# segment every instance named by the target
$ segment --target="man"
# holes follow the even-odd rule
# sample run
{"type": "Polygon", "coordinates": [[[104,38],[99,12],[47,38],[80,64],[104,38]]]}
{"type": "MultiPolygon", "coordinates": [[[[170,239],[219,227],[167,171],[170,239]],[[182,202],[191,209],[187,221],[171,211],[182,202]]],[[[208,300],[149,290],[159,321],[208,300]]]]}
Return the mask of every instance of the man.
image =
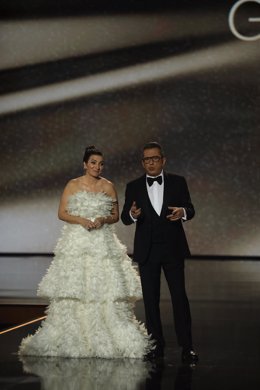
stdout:
{"type": "Polygon", "coordinates": [[[185,291],[184,268],[184,258],[190,254],[188,245],[182,225],[183,221],[191,219],[195,213],[190,197],[188,188],[185,179],[181,176],[166,173],[163,169],[166,162],[161,145],[156,142],[150,142],[143,147],[142,164],[146,174],[126,185],[125,202],[121,216],[122,221],[126,226],[136,222],[133,259],[138,263],[142,286],[147,328],[148,332],[156,342],[156,349],[148,354],[149,359],[163,358],[165,343],[162,330],[159,305],[160,297],[160,281],[161,269],[163,269],[171,296],[174,316],[175,327],[178,343],[182,348],[182,362],[197,363],[198,355],[193,351],[191,328],[191,318],[189,304],[185,291]]]}

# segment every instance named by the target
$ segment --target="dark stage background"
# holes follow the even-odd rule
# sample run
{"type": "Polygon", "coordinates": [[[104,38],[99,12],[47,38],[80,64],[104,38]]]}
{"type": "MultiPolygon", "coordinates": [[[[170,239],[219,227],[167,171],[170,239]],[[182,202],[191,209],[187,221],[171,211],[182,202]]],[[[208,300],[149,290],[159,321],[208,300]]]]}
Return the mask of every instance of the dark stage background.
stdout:
{"type": "MultiPolygon", "coordinates": [[[[97,2],[67,1],[59,2],[41,1],[1,1],[0,10],[0,143],[1,147],[0,210],[0,253],[44,253],[53,251],[62,223],[57,220],[57,209],[61,192],[68,180],[82,174],[82,156],[86,145],[94,144],[105,153],[105,167],[104,176],[113,181],[117,187],[121,208],[124,198],[125,183],[141,174],[140,153],[143,144],[151,140],[156,140],[163,144],[167,158],[167,170],[186,176],[197,213],[195,219],[185,225],[193,255],[260,256],[260,213],[259,209],[260,175],[259,91],[260,59],[259,20],[249,21],[249,17],[260,18],[260,1],[242,2],[232,19],[228,20],[238,1],[197,1],[161,2],[158,6],[143,2],[97,2]],[[234,35],[231,29],[239,31],[239,36],[234,35]]],[[[119,222],[115,228],[120,238],[132,252],[133,228],[125,227],[119,222]]]]}

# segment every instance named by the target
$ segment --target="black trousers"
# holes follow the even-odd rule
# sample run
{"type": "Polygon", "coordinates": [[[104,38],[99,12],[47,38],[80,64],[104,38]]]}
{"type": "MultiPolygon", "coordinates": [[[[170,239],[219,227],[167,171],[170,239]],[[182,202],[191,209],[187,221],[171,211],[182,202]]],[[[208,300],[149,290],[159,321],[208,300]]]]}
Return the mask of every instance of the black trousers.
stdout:
{"type": "Polygon", "coordinates": [[[145,264],[139,264],[139,269],[142,286],[146,320],[146,325],[148,333],[155,339],[158,346],[163,348],[165,344],[162,327],[160,312],[160,284],[161,270],[163,269],[170,292],[173,310],[174,321],[178,344],[186,349],[192,348],[191,321],[191,317],[189,303],[185,290],[184,259],[169,259],[169,255],[166,253],[166,249],[164,243],[155,243],[152,246],[148,260],[145,264]]]}

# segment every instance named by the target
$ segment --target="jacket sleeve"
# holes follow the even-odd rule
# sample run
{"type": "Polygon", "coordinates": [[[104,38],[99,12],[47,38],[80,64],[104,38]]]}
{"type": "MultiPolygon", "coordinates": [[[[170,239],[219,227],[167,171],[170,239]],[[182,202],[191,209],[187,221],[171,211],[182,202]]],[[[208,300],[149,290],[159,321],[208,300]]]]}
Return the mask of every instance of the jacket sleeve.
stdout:
{"type": "Polygon", "coordinates": [[[121,219],[124,224],[127,225],[134,223],[133,219],[130,216],[130,211],[132,204],[134,200],[133,196],[133,192],[131,189],[131,188],[130,184],[127,184],[125,194],[125,200],[123,208],[121,215],[121,219]]]}
{"type": "Polygon", "coordinates": [[[183,203],[182,207],[184,207],[186,211],[187,216],[187,220],[189,220],[193,218],[195,214],[195,210],[193,205],[191,199],[188,187],[185,178],[183,178],[183,186],[182,195],[183,203]]]}

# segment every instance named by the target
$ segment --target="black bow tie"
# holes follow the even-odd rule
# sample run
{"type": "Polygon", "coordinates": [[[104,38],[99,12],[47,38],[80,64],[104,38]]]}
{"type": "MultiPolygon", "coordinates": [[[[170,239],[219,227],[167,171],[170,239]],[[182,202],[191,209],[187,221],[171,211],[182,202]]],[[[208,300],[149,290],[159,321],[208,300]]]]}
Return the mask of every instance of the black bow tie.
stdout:
{"type": "Polygon", "coordinates": [[[152,186],[155,181],[157,181],[161,186],[162,182],[162,176],[157,176],[159,177],[147,177],[147,181],[149,186],[152,186]]]}

